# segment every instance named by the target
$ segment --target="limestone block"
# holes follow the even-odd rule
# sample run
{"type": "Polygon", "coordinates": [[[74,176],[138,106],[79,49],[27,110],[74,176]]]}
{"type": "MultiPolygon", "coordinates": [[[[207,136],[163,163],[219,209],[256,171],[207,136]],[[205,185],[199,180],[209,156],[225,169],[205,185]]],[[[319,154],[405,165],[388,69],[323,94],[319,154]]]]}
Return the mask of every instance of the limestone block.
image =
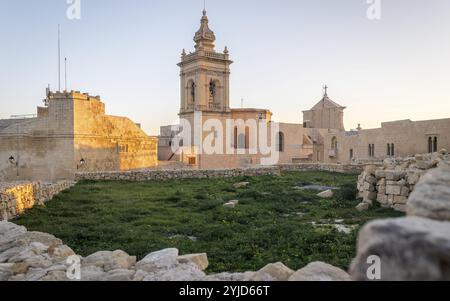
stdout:
{"type": "Polygon", "coordinates": [[[408,197],[410,194],[410,188],[406,186],[403,186],[401,190],[401,196],[408,197]]]}
{"type": "Polygon", "coordinates": [[[134,270],[122,269],[117,269],[107,272],[104,276],[103,281],[122,281],[120,282],[127,281],[132,281],[136,272],[134,270]]]}
{"type": "Polygon", "coordinates": [[[448,262],[450,262],[450,222],[435,221],[416,217],[403,218],[372,221],[364,227],[359,234],[357,249],[357,256],[351,265],[350,273],[354,281],[367,281],[367,270],[372,264],[367,263],[368,257],[376,254],[381,259],[381,281],[450,281],[450,273],[448,262]]]}
{"type": "Polygon", "coordinates": [[[384,185],[380,186],[378,186],[377,189],[378,194],[386,194],[386,186],[384,185]]]}
{"type": "Polygon", "coordinates": [[[364,173],[367,175],[375,175],[375,173],[378,168],[378,166],[374,165],[366,165],[364,169],[364,173]]]}
{"type": "Polygon", "coordinates": [[[206,281],[235,282],[249,281],[255,274],[255,272],[235,273],[230,273],[226,272],[224,273],[214,274],[208,275],[201,279],[201,281],[206,281]]]}
{"type": "Polygon", "coordinates": [[[361,212],[363,211],[367,211],[368,210],[370,206],[369,203],[365,202],[362,202],[356,206],[356,209],[361,212]]]}
{"type": "Polygon", "coordinates": [[[102,281],[104,278],[106,274],[102,268],[97,266],[82,266],[81,269],[81,281],[102,281]]]}
{"type": "Polygon", "coordinates": [[[366,177],[365,180],[367,182],[371,184],[372,185],[376,185],[377,183],[377,179],[376,177],[371,175],[371,176],[366,177]]]}
{"type": "Polygon", "coordinates": [[[170,248],[159,251],[151,253],[144,258],[140,261],[136,263],[136,269],[140,269],[146,272],[152,272],[158,269],[167,269],[178,265],[178,260],[177,260],[179,253],[178,249],[170,248]]]}
{"type": "Polygon", "coordinates": [[[385,176],[386,174],[386,180],[391,181],[398,181],[405,177],[406,176],[406,172],[402,171],[391,170],[387,170],[385,176]]]}
{"type": "Polygon", "coordinates": [[[82,266],[94,266],[102,268],[106,272],[117,269],[128,269],[133,266],[136,262],[136,256],[130,256],[122,250],[117,250],[113,252],[109,251],[103,251],[97,252],[87,257],[82,260],[82,266]]]}
{"type": "Polygon", "coordinates": [[[380,170],[382,169],[378,170],[375,173],[376,178],[379,179],[386,178],[386,174],[387,174],[386,170],[380,170]]]}
{"type": "Polygon", "coordinates": [[[299,270],[292,275],[289,279],[289,281],[351,281],[350,275],[341,269],[325,263],[321,262],[314,262],[309,264],[305,267],[299,270]]]}
{"type": "Polygon", "coordinates": [[[403,196],[394,196],[394,206],[395,204],[406,205],[408,201],[408,198],[403,196]]]}
{"type": "Polygon", "coordinates": [[[416,186],[409,199],[407,213],[411,216],[417,216],[440,220],[445,220],[450,221],[450,167],[443,167],[431,171],[422,177],[420,181],[416,186]]]}
{"type": "Polygon", "coordinates": [[[334,194],[332,190],[327,190],[322,192],[316,195],[319,196],[317,197],[328,199],[328,198],[332,198],[334,194]]]}
{"type": "Polygon", "coordinates": [[[395,196],[393,195],[388,195],[388,204],[389,206],[393,206],[394,204],[394,200],[395,196]]]}
{"type": "Polygon", "coordinates": [[[402,187],[398,185],[387,185],[386,188],[386,193],[390,195],[401,195],[401,191],[402,187]]]}
{"type": "Polygon", "coordinates": [[[386,186],[386,179],[384,178],[382,178],[378,180],[377,185],[378,186],[386,186]]]}
{"type": "Polygon", "coordinates": [[[374,185],[369,183],[370,182],[365,182],[363,188],[363,190],[373,192],[375,191],[375,187],[374,185]]]}
{"type": "Polygon", "coordinates": [[[142,281],[196,281],[200,280],[205,277],[205,274],[200,270],[194,264],[188,263],[190,264],[181,264],[175,267],[168,269],[163,269],[155,270],[147,275],[142,281]]]}
{"type": "Polygon", "coordinates": [[[377,196],[377,201],[382,204],[388,204],[388,196],[385,194],[381,194],[380,192],[377,196]]]}
{"type": "Polygon", "coordinates": [[[283,264],[280,262],[276,263],[267,265],[260,270],[255,273],[249,280],[250,281],[287,281],[294,273],[294,271],[287,267],[283,264]]]}
{"type": "Polygon", "coordinates": [[[192,263],[196,265],[199,269],[203,271],[206,270],[209,264],[208,258],[206,253],[201,253],[199,254],[192,254],[180,256],[177,259],[179,263],[183,264],[188,263],[192,263]]]}
{"type": "Polygon", "coordinates": [[[241,183],[236,183],[232,186],[235,186],[233,187],[237,189],[246,187],[251,183],[247,182],[239,182],[241,183]]]}
{"type": "Polygon", "coordinates": [[[363,193],[363,198],[365,201],[368,200],[376,200],[377,196],[377,192],[365,191],[363,193]]]}

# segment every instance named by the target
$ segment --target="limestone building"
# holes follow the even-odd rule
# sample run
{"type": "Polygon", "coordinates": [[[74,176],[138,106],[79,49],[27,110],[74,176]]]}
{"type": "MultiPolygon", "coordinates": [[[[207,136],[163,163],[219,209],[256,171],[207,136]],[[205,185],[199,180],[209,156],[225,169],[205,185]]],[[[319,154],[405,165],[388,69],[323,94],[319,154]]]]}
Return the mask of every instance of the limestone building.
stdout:
{"type": "Polygon", "coordinates": [[[46,107],[38,107],[36,116],[32,118],[0,120],[0,180],[48,180],[71,179],[76,171],[126,170],[153,167],[157,165],[157,138],[147,136],[140,127],[129,119],[124,117],[110,116],[105,114],[105,106],[99,96],[95,97],[77,92],[51,92],[47,90],[46,107]]]}
{"type": "Polygon", "coordinates": [[[328,87],[324,86],[323,98],[311,109],[303,112],[303,122],[296,124],[277,123],[276,128],[272,120],[272,113],[267,109],[230,109],[230,67],[232,63],[227,46],[222,53],[215,50],[216,36],[209,26],[208,18],[204,10],[199,29],[194,36],[195,51],[191,53],[182,52],[180,66],[180,119],[188,123],[184,126],[179,125],[173,128],[169,126],[161,127],[160,152],[160,159],[181,161],[196,168],[230,168],[260,165],[265,155],[250,145],[254,137],[261,137],[262,127],[273,131],[267,138],[268,144],[274,145],[279,154],[277,164],[311,162],[344,163],[381,160],[387,157],[398,156],[404,157],[426,152],[435,152],[442,148],[450,148],[450,119],[414,122],[409,120],[383,123],[381,128],[366,130],[361,129],[346,131],[344,125],[344,107],[331,99],[328,94],[328,87]],[[216,140],[216,153],[208,154],[202,148],[202,143],[208,139],[216,140]],[[208,124],[214,120],[220,120],[220,125],[214,128],[208,124]],[[253,122],[257,124],[256,130],[250,131],[248,125],[253,122]],[[234,123],[231,129],[227,124],[230,120],[234,123]]]}
{"type": "MultiPolygon", "coordinates": [[[[230,67],[232,63],[227,46],[222,53],[215,50],[215,34],[210,28],[206,11],[203,11],[199,29],[194,35],[195,51],[189,54],[183,49],[179,65],[180,69],[180,119],[188,122],[190,129],[182,126],[176,127],[172,130],[167,126],[161,127],[161,132],[159,150],[161,154],[160,159],[175,159],[198,168],[225,168],[243,167],[260,164],[268,155],[258,150],[252,139],[262,134],[262,127],[272,129],[272,114],[268,109],[245,108],[234,109],[230,107],[230,67]],[[203,143],[210,135],[214,135],[214,139],[219,142],[214,145],[215,153],[209,153],[203,149],[203,143]],[[189,142],[185,139],[176,138],[178,127],[188,131],[189,142]],[[207,126],[212,120],[218,121],[220,125],[207,126]],[[177,147],[173,147],[173,143],[177,143],[177,147]]],[[[282,160],[288,162],[295,160],[306,160],[309,156],[309,150],[302,149],[302,143],[305,133],[301,124],[279,124],[280,131],[272,135],[265,135],[269,145],[277,140],[279,145],[283,150],[282,160]]]]}

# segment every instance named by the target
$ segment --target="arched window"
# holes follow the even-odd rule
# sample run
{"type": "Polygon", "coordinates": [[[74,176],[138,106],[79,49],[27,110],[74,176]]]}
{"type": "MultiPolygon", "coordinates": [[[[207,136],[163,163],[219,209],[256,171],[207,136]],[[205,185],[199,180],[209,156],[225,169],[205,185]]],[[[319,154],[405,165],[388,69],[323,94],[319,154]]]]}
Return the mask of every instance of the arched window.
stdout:
{"type": "Polygon", "coordinates": [[[234,129],[234,148],[237,149],[238,147],[238,129],[236,126],[234,129]]]}
{"type": "Polygon", "coordinates": [[[395,156],[395,145],[393,144],[391,144],[391,156],[395,156]]]}
{"type": "Polygon", "coordinates": [[[189,104],[193,104],[195,103],[196,93],[196,85],[194,81],[193,80],[189,80],[186,88],[187,92],[187,96],[188,102],[189,104]]]}
{"type": "Polygon", "coordinates": [[[216,104],[220,103],[219,99],[219,95],[218,90],[220,86],[220,82],[217,80],[212,80],[211,78],[209,85],[209,97],[208,99],[210,104],[216,104]]]}
{"type": "Polygon", "coordinates": [[[431,153],[433,152],[433,141],[432,137],[429,137],[428,140],[428,152],[431,153]]]}
{"type": "Polygon", "coordinates": [[[238,135],[238,148],[241,149],[245,149],[246,147],[246,135],[242,133],[238,135]]]}
{"type": "Polygon", "coordinates": [[[391,145],[389,144],[387,144],[387,156],[391,156],[391,145]]]}
{"type": "Polygon", "coordinates": [[[374,157],[375,155],[375,148],[374,144],[369,144],[369,157],[374,157]]]}
{"type": "Polygon", "coordinates": [[[277,136],[276,146],[276,150],[279,152],[284,152],[285,147],[284,143],[285,145],[284,137],[284,133],[280,132],[279,132],[277,136]]]}
{"type": "Polygon", "coordinates": [[[350,149],[350,156],[349,154],[350,159],[353,159],[354,153],[353,149],[350,149]]]}
{"type": "Polygon", "coordinates": [[[331,147],[333,150],[337,150],[338,142],[337,143],[337,138],[335,137],[333,137],[331,143],[331,147]]]}
{"type": "Polygon", "coordinates": [[[437,152],[438,150],[438,138],[436,137],[434,137],[433,142],[433,152],[437,152]]]}

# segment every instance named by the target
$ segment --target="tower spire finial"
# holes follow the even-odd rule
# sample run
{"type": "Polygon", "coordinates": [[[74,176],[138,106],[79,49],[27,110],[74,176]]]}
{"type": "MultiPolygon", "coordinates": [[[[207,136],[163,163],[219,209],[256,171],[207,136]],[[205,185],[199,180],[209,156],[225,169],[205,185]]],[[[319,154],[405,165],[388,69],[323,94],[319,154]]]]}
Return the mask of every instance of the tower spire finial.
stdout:
{"type": "Polygon", "coordinates": [[[206,0],[204,0],[204,4],[203,13],[204,17],[206,14],[206,0]]]}

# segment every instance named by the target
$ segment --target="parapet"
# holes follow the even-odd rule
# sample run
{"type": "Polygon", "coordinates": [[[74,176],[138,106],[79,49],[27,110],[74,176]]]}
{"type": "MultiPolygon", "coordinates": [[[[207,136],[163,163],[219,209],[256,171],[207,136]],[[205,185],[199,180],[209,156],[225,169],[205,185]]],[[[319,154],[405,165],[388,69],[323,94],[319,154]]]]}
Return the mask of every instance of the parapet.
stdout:
{"type": "Polygon", "coordinates": [[[88,94],[90,93],[81,93],[80,91],[76,91],[70,90],[72,91],[54,91],[56,92],[49,91],[47,95],[47,99],[50,100],[55,100],[74,99],[92,101],[92,100],[101,101],[101,97],[97,95],[98,96],[92,96],[88,94]]]}

